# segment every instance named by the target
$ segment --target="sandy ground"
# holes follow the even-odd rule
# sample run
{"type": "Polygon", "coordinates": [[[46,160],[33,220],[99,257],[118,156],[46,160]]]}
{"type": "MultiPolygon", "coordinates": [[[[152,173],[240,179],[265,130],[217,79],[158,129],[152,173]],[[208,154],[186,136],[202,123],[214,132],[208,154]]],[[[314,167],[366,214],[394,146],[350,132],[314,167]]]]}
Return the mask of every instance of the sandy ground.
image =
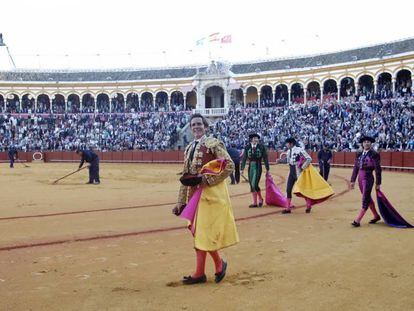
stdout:
{"type": "MultiPolygon", "coordinates": [[[[211,259],[207,261],[208,284],[187,287],[180,284],[182,276],[190,274],[194,266],[194,258],[191,235],[184,227],[184,221],[170,214],[178,188],[177,175],[182,165],[101,164],[102,185],[84,185],[87,180],[86,171],[76,174],[57,185],[50,185],[52,181],[76,168],[76,164],[32,164],[29,169],[18,164],[12,171],[6,164],[0,164],[0,310],[337,310],[414,310],[414,229],[394,229],[383,224],[367,225],[371,216],[368,212],[360,229],[349,226],[359,208],[360,195],[357,189],[350,191],[347,181],[351,171],[347,169],[333,169],[331,181],[337,195],[327,202],[315,207],[311,214],[305,214],[302,207],[290,215],[280,215],[280,208],[247,209],[250,199],[246,182],[230,188],[241,241],[237,246],[222,251],[229,264],[228,275],[219,286],[213,282],[214,271],[211,259]]],[[[414,174],[384,172],[383,190],[401,213],[409,220],[414,221],[414,174]]],[[[272,166],[271,172],[284,190],[287,171],[285,166],[272,166]]],[[[302,206],[303,200],[294,198],[295,205],[302,206]]]]}

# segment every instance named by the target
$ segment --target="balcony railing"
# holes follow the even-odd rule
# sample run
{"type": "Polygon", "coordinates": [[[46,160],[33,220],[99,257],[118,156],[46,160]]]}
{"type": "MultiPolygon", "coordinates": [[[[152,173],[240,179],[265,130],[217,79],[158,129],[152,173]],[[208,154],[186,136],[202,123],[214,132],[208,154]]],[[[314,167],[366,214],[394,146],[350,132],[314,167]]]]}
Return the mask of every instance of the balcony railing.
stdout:
{"type": "Polygon", "coordinates": [[[206,109],[193,109],[194,113],[199,113],[207,117],[215,117],[227,115],[229,110],[228,108],[208,108],[206,109]]]}

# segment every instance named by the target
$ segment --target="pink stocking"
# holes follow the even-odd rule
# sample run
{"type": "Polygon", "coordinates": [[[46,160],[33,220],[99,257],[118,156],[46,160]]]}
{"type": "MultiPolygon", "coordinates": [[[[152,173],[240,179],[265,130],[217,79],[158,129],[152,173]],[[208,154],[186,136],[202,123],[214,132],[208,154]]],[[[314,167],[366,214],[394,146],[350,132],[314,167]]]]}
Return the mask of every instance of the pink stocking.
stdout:
{"type": "Polygon", "coordinates": [[[355,218],[355,222],[360,223],[362,219],[366,212],[366,211],[365,209],[361,209],[356,219],[355,218]]]}
{"type": "Polygon", "coordinates": [[[374,216],[374,218],[378,218],[380,217],[377,212],[375,208],[375,205],[372,201],[369,205],[369,207],[374,216]]]}
{"type": "Polygon", "coordinates": [[[194,274],[191,276],[194,278],[198,278],[204,275],[205,273],[205,265],[207,252],[196,249],[196,270],[194,274]]]}
{"type": "Polygon", "coordinates": [[[257,192],[252,192],[253,200],[253,204],[256,205],[257,205],[257,192]]]}
{"type": "Polygon", "coordinates": [[[222,260],[218,252],[219,251],[211,251],[209,253],[214,261],[215,265],[215,267],[216,273],[220,273],[222,270],[222,260]]]}

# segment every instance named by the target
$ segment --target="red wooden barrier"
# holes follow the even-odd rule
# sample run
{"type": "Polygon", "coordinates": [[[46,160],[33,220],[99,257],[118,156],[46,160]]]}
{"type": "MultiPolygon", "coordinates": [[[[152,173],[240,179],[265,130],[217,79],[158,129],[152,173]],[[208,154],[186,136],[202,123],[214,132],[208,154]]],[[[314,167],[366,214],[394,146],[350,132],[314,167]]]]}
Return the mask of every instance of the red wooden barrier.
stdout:
{"type": "Polygon", "coordinates": [[[384,166],[391,166],[391,154],[393,153],[387,152],[380,152],[381,161],[381,165],[384,166]]]}
{"type": "Polygon", "coordinates": [[[404,167],[414,167],[414,152],[404,152],[403,155],[403,161],[404,167]]]}
{"type": "Polygon", "coordinates": [[[353,165],[355,161],[355,153],[353,152],[349,152],[348,154],[348,152],[344,154],[344,162],[343,164],[353,165]]]}
{"type": "Polygon", "coordinates": [[[143,152],[141,151],[132,151],[133,157],[133,161],[138,162],[142,162],[143,160],[143,152]]]}
{"type": "Polygon", "coordinates": [[[134,161],[133,160],[133,155],[132,151],[122,151],[122,157],[123,161],[128,162],[134,161]]]}
{"type": "Polygon", "coordinates": [[[403,153],[399,152],[392,152],[391,159],[391,166],[400,167],[404,166],[403,165],[403,153]]]}
{"type": "Polygon", "coordinates": [[[142,155],[142,161],[145,162],[153,162],[153,152],[143,152],[142,155]]]}
{"type": "MultiPolygon", "coordinates": [[[[148,152],[144,151],[135,150],[131,151],[109,152],[102,152],[96,151],[102,162],[110,161],[111,162],[120,162],[173,163],[181,163],[183,160],[183,151],[148,152]]],[[[381,152],[381,164],[386,167],[396,167],[401,168],[405,167],[410,168],[414,168],[414,152],[381,152]]],[[[76,162],[80,161],[80,157],[73,151],[46,151],[48,152],[43,152],[44,162],[76,162]]],[[[340,166],[341,165],[345,165],[349,166],[354,164],[355,156],[355,152],[333,152],[333,164],[340,166]]],[[[31,162],[32,160],[33,152],[19,152],[19,158],[23,161],[31,162]]],[[[272,151],[268,151],[269,163],[274,164],[279,157],[280,152],[272,151]]],[[[0,162],[7,162],[8,160],[7,152],[0,152],[0,162]]],[[[317,163],[317,153],[310,152],[314,163],[317,163]]]]}

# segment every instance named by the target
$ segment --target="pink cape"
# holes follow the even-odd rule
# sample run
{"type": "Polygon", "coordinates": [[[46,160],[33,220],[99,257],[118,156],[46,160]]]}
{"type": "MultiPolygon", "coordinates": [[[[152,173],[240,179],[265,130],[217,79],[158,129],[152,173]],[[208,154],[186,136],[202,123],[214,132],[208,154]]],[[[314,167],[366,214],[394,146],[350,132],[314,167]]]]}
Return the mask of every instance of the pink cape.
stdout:
{"type": "Polygon", "coordinates": [[[196,191],[193,194],[180,216],[180,217],[189,221],[189,226],[188,226],[194,236],[195,230],[194,221],[197,210],[198,204],[201,197],[202,191],[202,187],[198,187],[196,191]]]}
{"type": "Polygon", "coordinates": [[[269,172],[269,174],[266,174],[266,195],[265,200],[267,205],[277,206],[284,207],[288,207],[288,204],[287,199],[276,185],[272,177],[269,172]]]}

